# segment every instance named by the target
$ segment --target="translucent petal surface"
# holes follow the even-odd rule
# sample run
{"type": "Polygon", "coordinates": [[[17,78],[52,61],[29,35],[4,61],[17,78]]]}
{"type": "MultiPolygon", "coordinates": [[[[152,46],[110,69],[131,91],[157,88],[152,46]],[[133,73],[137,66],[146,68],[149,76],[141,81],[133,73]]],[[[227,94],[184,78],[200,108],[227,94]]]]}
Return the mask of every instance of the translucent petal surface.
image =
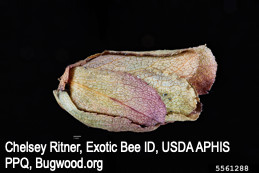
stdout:
{"type": "Polygon", "coordinates": [[[163,102],[155,89],[148,85],[142,80],[135,77],[127,73],[121,72],[116,72],[105,70],[86,69],[82,67],[76,67],[72,69],[69,82],[71,99],[79,109],[89,112],[93,112],[105,114],[111,116],[115,116],[128,118],[135,123],[148,126],[157,124],[158,123],[164,123],[166,112],[165,104],[163,102]]]}
{"type": "Polygon", "coordinates": [[[210,49],[205,46],[201,46],[193,48],[174,50],[164,50],[143,52],[117,51],[107,51],[99,56],[97,56],[89,62],[84,65],[84,67],[91,68],[99,69],[100,70],[104,69],[108,69],[116,71],[124,71],[129,73],[134,74],[140,70],[147,69],[156,70],[156,69],[160,70],[165,74],[175,74],[188,80],[195,88],[199,94],[206,94],[211,87],[214,82],[216,74],[217,65],[214,57],[210,49]]]}
{"type": "MultiPolygon", "coordinates": [[[[149,70],[141,70],[134,73],[138,77],[146,82],[151,86],[156,89],[157,93],[158,92],[166,106],[167,110],[167,114],[177,114],[181,117],[183,117],[187,116],[195,110],[197,106],[197,103],[199,100],[197,93],[196,93],[194,88],[190,85],[186,79],[182,78],[175,74],[174,73],[169,75],[168,74],[164,74],[162,71],[158,70],[152,70],[152,72],[149,68],[149,70]]],[[[194,118],[197,119],[197,117],[194,118]]]]}
{"type": "Polygon", "coordinates": [[[68,66],[60,79],[60,83],[58,89],[53,92],[59,105],[77,119],[88,126],[92,127],[105,129],[111,131],[125,131],[144,132],[154,130],[160,126],[170,122],[179,121],[192,121],[198,118],[202,110],[202,106],[197,94],[207,94],[215,80],[217,64],[213,55],[210,49],[204,45],[198,47],[175,50],[163,50],[142,52],[122,51],[106,51],[91,56],[74,64],[68,66]]]}

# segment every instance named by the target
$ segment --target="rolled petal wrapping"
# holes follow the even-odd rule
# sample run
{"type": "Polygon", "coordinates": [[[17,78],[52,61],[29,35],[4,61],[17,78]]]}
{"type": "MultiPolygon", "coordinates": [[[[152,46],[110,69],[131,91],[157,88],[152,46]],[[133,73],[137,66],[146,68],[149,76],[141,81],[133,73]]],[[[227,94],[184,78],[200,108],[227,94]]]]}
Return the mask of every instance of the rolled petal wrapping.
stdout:
{"type": "Polygon", "coordinates": [[[127,131],[142,132],[151,131],[166,123],[177,121],[196,120],[201,112],[201,104],[197,95],[207,93],[210,89],[215,79],[217,66],[215,59],[210,50],[205,45],[193,48],[176,50],[165,50],[142,52],[120,51],[105,51],[99,54],[96,54],[74,64],[68,66],[61,78],[58,89],[54,91],[55,98],[62,108],[63,108],[80,121],[88,126],[92,127],[105,129],[111,131],[127,131]]]}

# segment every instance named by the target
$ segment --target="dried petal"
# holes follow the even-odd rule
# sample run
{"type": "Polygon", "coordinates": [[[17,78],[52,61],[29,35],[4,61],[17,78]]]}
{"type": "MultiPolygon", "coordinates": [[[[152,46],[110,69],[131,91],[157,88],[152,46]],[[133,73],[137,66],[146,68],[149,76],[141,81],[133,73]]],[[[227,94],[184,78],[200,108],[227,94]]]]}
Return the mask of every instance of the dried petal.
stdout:
{"type": "MultiPolygon", "coordinates": [[[[194,88],[190,85],[186,79],[182,78],[181,78],[177,75],[173,73],[169,75],[164,73],[163,72],[159,70],[155,70],[151,71],[150,69],[146,70],[140,70],[133,74],[137,75],[140,79],[142,79],[145,81],[151,86],[157,90],[162,99],[165,104],[167,109],[167,113],[166,122],[178,121],[191,120],[195,120],[197,119],[199,114],[196,115],[198,116],[190,116],[197,107],[198,102],[199,104],[199,99],[197,94],[194,88]],[[177,115],[177,117],[174,116],[177,115]]],[[[200,113],[201,109],[199,112],[200,113]]]]}
{"type": "Polygon", "coordinates": [[[114,117],[101,114],[87,112],[79,110],[74,104],[71,99],[67,92],[59,90],[54,90],[53,92],[56,99],[59,105],[77,119],[88,126],[91,127],[104,129],[110,131],[118,132],[123,131],[144,132],[152,131],[158,128],[160,124],[158,124],[154,126],[143,127],[140,125],[134,123],[128,119],[126,118],[118,117],[114,117]]]}
{"type": "Polygon", "coordinates": [[[210,49],[204,45],[198,47],[186,49],[172,50],[163,50],[142,52],[120,51],[106,51],[101,54],[97,54],[96,56],[92,56],[86,59],[89,62],[84,65],[84,67],[89,68],[93,68],[101,70],[103,69],[107,69],[115,71],[122,71],[130,73],[134,75],[137,71],[145,69],[157,69],[163,71],[163,73],[168,74],[176,73],[179,76],[187,79],[195,88],[199,94],[206,94],[210,89],[215,80],[217,65],[214,57],[210,49]]]}
{"type": "Polygon", "coordinates": [[[158,123],[164,123],[166,112],[165,104],[163,102],[155,89],[148,85],[142,80],[135,77],[127,73],[121,72],[115,72],[107,70],[86,69],[82,67],[77,67],[72,69],[69,82],[71,99],[78,108],[87,112],[92,112],[104,114],[111,116],[115,116],[128,118],[135,123],[143,125],[148,126],[154,125],[158,123]]]}
{"type": "Polygon", "coordinates": [[[198,46],[200,47],[176,50],[165,50],[142,52],[136,52],[124,51],[120,52],[114,51],[106,51],[100,54],[96,54],[74,64],[68,66],[61,78],[58,90],[54,91],[55,98],[60,105],[72,115],[79,120],[89,126],[104,129],[111,131],[129,131],[142,132],[154,130],[165,122],[196,120],[199,116],[202,104],[199,102],[198,94],[206,94],[214,83],[217,67],[216,61],[210,50],[205,46],[198,46]],[[69,84],[69,95],[65,90],[67,84],[69,84]]]}

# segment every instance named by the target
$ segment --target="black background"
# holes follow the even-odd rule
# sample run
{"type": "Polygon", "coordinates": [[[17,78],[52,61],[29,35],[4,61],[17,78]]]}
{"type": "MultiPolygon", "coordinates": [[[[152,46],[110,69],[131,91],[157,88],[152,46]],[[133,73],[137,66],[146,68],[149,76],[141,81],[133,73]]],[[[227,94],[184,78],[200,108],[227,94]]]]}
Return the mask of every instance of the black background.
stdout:
{"type": "MultiPolygon", "coordinates": [[[[1,1],[1,51],[3,55],[1,59],[1,87],[3,87],[1,94],[4,101],[1,105],[1,153],[1,168],[4,168],[4,156],[25,156],[33,159],[40,154],[6,153],[4,149],[5,142],[9,141],[37,143],[47,143],[51,140],[85,144],[85,140],[97,143],[104,143],[108,141],[119,144],[121,140],[130,143],[138,143],[143,146],[144,141],[154,141],[159,148],[161,141],[192,141],[195,145],[196,141],[230,141],[230,153],[160,153],[156,155],[152,153],[94,153],[84,155],[85,159],[104,159],[104,172],[207,172],[213,169],[216,164],[246,164],[258,166],[259,155],[258,124],[256,120],[258,116],[257,70],[258,48],[258,18],[255,14],[258,9],[258,2],[250,0],[246,1],[227,0],[223,1],[187,1],[173,0],[127,1],[118,0],[108,1],[32,1],[1,1]],[[204,111],[196,122],[179,122],[160,127],[155,131],[147,133],[114,133],[87,127],[75,119],[59,107],[54,98],[52,91],[58,87],[58,78],[62,75],[66,66],[93,54],[107,50],[134,50],[177,49],[198,46],[206,43],[215,56],[218,66],[216,81],[209,95],[200,96],[204,111]],[[73,135],[82,135],[79,140],[73,139],[73,135]]],[[[78,159],[81,155],[64,153],[52,154],[46,153],[44,159],[78,159]]],[[[19,171],[17,169],[4,169],[3,172],[19,171]]],[[[75,172],[88,172],[91,170],[75,170],[75,172]]],[[[30,172],[44,171],[34,169],[30,172]]]]}

